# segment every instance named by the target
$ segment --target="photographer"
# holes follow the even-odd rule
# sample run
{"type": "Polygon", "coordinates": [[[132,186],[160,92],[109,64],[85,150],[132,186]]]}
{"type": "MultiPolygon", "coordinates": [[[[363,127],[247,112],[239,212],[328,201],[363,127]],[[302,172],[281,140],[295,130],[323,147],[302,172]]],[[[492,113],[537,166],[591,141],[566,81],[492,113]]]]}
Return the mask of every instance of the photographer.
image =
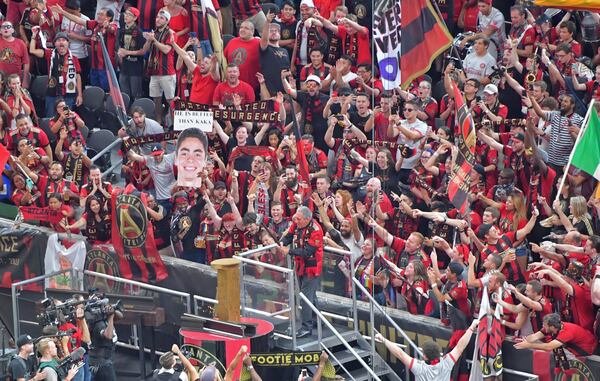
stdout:
{"type": "MultiPolygon", "coordinates": [[[[84,317],[84,303],[82,295],[74,295],[74,300],[80,300],[81,304],[74,306],[74,315],[71,316],[71,320],[69,317],[59,320],[58,333],[70,333],[69,335],[62,338],[63,356],[67,356],[75,350],[81,347],[88,348],[90,343],[90,334],[87,323],[84,317]],[[73,322],[75,319],[75,325],[73,322]]],[[[74,378],[75,381],[84,380],[87,373],[89,373],[89,367],[86,360],[86,363],[83,369],[80,370],[74,378]]]]}
{"type": "Polygon", "coordinates": [[[90,327],[92,343],[90,347],[89,356],[89,361],[92,372],[95,381],[117,381],[115,370],[113,364],[113,356],[117,339],[114,323],[115,315],[119,318],[122,318],[122,312],[114,310],[116,306],[104,303],[104,299],[98,301],[98,296],[95,296],[92,307],[88,301],[86,315],[86,319],[90,327]]]}
{"type": "Polygon", "coordinates": [[[17,338],[16,343],[18,353],[14,355],[9,364],[8,373],[9,379],[13,381],[35,381],[44,379],[43,374],[39,372],[34,375],[36,366],[36,360],[34,355],[33,357],[33,340],[31,336],[27,335],[22,335],[17,338]]]}
{"type": "Polygon", "coordinates": [[[59,377],[60,369],[60,364],[57,359],[57,348],[53,338],[44,338],[38,342],[37,347],[38,352],[40,352],[41,356],[39,366],[39,371],[42,373],[43,377],[37,379],[44,379],[48,381],[57,381],[61,380],[68,381],[72,381],[74,377],[78,372],[79,368],[75,365],[72,366],[65,377],[59,377]]]}

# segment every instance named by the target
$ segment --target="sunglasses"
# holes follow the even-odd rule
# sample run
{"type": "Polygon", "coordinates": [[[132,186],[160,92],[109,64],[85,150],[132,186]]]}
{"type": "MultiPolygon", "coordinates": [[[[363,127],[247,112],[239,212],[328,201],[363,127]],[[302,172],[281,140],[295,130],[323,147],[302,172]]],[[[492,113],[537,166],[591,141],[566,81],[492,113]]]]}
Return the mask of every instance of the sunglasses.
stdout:
{"type": "Polygon", "coordinates": [[[416,110],[411,108],[409,109],[410,108],[405,108],[404,111],[407,112],[412,112],[416,110]]]}
{"type": "Polygon", "coordinates": [[[13,26],[9,24],[5,24],[0,27],[3,29],[12,29],[13,27],[13,26]]]}

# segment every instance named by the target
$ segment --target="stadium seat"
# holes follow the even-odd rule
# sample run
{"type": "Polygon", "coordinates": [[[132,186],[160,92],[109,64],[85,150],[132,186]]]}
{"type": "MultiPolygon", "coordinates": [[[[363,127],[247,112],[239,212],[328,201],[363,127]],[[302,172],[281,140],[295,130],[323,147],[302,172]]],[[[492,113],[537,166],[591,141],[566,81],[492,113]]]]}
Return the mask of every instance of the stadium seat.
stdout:
{"type": "Polygon", "coordinates": [[[91,129],[100,127],[100,113],[103,108],[105,93],[103,89],[94,86],[90,86],[85,89],[83,93],[83,104],[76,109],[78,113],[84,121],[87,127],[91,129]]]}
{"type": "Polygon", "coordinates": [[[441,100],[446,93],[443,80],[437,82],[432,89],[432,96],[440,105],[441,100]]]}
{"type": "Polygon", "coordinates": [[[225,34],[224,36],[223,34],[223,50],[226,47],[230,40],[231,41],[234,37],[234,36],[229,34],[225,34]]]}
{"type": "Polygon", "coordinates": [[[100,113],[100,120],[102,128],[110,131],[116,135],[121,127],[121,123],[118,118],[114,113],[105,110],[100,113]]]}
{"type": "Polygon", "coordinates": [[[51,131],[50,126],[50,122],[51,118],[39,118],[38,120],[40,129],[45,132],[50,142],[51,143],[52,143],[56,142],[57,138],[55,134],[51,131]]]}
{"type": "MultiPolygon", "coordinates": [[[[94,157],[97,153],[111,144],[116,138],[114,134],[110,131],[106,129],[101,129],[99,130],[94,130],[89,137],[86,142],[86,146],[88,147],[88,155],[90,159],[94,157]]],[[[103,172],[108,169],[111,165],[110,161],[111,155],[111,150],[109,150],[93,163],[100,167],[103,172]]]]}
{"type": "Polygon", "coordinates": [[[46,116],[45,113],[45,98],[47,89],[48,81],[48,76],[46,75],[35,77],[31,83],[30,88],[30,93],[32,97],[33,102],[39,117],[41,118],[46,116]]]}
{"type": "Polygon", "coordinates": [[[130,113],[131,113],[131,109],[136,106],[137,106],[141,107],[144,111],[147,117],[151,119],[155,119],[155,108],[154,101],[148,98],[137,98],[131,105],[130,109],[130,113]]]}

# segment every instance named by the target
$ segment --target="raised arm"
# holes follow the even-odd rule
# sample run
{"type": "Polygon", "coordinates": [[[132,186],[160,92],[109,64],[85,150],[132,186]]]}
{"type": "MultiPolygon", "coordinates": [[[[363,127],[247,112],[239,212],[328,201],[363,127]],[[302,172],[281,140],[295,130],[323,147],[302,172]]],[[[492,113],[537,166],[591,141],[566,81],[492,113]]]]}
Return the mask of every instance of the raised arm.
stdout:
{"type": "MultiPolygon", "coordinates": [[[[186,51],[179,46],[175,40],[174,38],[171,42],[172,47],[179,56],[178,58],[182,60],[190,72],[194,71],[197,65],[193,61],[188,55],[186,51]]],[[[187,45],[186,43],[186,48],[189,43],[189,40],[187,45]]]]}

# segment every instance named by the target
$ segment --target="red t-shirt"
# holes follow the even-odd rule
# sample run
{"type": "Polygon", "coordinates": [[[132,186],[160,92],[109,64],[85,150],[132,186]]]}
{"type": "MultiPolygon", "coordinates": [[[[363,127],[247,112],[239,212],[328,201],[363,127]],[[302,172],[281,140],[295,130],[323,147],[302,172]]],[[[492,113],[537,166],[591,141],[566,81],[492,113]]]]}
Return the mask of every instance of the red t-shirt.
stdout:
{"type": "MultiPolygon", "coordinates": [[[[570,308],[574,323],[579,325],[587,330],[592,331],[595,317],[591,300],[591,294],[590,287],[585,284],[579,284],[567,278],[573,289],[572,303],[570,308]]],[[[564,302],[566,299],[567,295],[563,291],[562,296],[564,302]]]]}
{"type": "Polygon", "coordinates": [[[0,70],[4,72],[6,76],[13,74],[18,74],[22,79],[23,64],[29,64],[29,53],[26,45],[21,39],[15,38],[13,41],[9,42],[0,37],[0,52],[3,52],[0,56],[0,70]]]}
{"type": "Polygon", "coordinates": [[[564,347],[574,354],[580,356],[586,356],[591,355],[594,353],[597,346],[597,340],[595,336],[592,332],[572,323],[564,322],[562,328],[555,337],[552,337],[551,340],[555,339],[564,344],[564,347]]]}
{"type": "Polygon", "coordinates": [[[50,144],[49,140],[45,132],[40,129],[36,127],[31,127],[29,133],[25,136],[21,135],[18,130],[13,132],[8,136],[6,140],[7,146],[6,148],[10,151],[16,152],[17,148],[17,143],[19,139],[23,137],[29,139],[34,147],[39,147],[44,148],[50,144]]]}
{"type": "Polygon", "coordinates": [[[210,73],[202,74],[200,72],[200,67],[196,66],[193,74],[191,95],[190,93],[189,99],[191,102],[204,104],[211,105],[214,93],[215,90],[218,84],[212,77],[210,73]]]}
{"type": "MultiPolygon", "coordinates": [[[[357,46],[357,57],[353,57],[356,59],[356,65],[363,63],[371,64],[371,53],[370,48],[369,37],[368,33],[364,33],[356,32],[357,46]]],[[[346,37],[348,33],[347,29],[341,24],[338,28],[338,33],[342,41],[345,41],[346,37]]],[[[342,44],[343,54],[350,54],[350,52],[346,51],[344,44],[342,44]]],[[[368,31],[365,27],[364,29],[368,31]]]]}
{"type": "Polygon", "coordinates": [[[221,83],[216,86],[213,96],[213,103],[220,104],[227,106],[233,105],[233,94],[238,94],[241,98],[242,104],[246,103],[250,103],[255,101],[255,94],[253,89],[247,82],[239,81],[238,85],[234,87],[230,87],[230,85],[226,82],[221,83]]]}
{"type": "Polygon", "coordinates": [[[116,65],[115,56],[115,48],[117,36],[118,26],[117,22],[111,22],[106,30],[95,20],[89,20],[85,23],[88,30],[92,30],[91,42],[92,56],[90,63],[92,69],[105,69],[104,59],[102,46],[97,37],[99,31],[102,35],[106,44],[106,48],[113,67],[116,65]]]}
{"type": "Polygon", "coordinates": [[[249,84],[253,89],[257,89],[259,85],[256,74],[260,69],[259,51],[260,43],[260,38],[254,37],[247,41],[245,41],[238,37],[231,40],[224,49],[224,54],[228,63],[234,63],[239,66],[240,74],[240,80],[249,84]]]}

